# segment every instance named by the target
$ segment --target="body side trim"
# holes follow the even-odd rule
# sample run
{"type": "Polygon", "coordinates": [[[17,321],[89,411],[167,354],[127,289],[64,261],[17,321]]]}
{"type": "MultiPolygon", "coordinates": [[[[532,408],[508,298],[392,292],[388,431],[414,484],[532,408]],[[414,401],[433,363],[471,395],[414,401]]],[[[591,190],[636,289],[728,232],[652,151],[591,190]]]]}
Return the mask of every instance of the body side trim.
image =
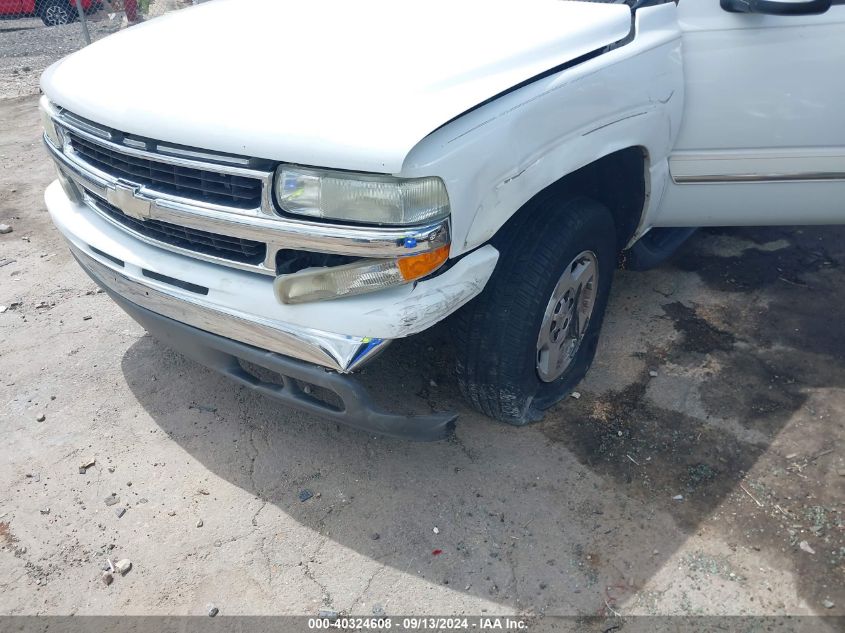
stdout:
{"type": "Polygon", "coordinates": [[[679,184],[791,182],[845,180],[845,148],[780,148],[771,150],[746,150],[691,152],[674,153],[669,160],[671,176],[674,183],[679,184]]]}

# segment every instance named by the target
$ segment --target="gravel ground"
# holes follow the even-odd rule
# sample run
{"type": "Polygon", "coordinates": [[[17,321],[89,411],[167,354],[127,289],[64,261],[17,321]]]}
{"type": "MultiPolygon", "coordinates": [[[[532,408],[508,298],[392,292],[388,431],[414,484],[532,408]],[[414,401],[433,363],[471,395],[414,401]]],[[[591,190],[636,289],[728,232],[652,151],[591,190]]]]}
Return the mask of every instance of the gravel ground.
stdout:
{"type": "MultiPolygon", "coordinates": [[[[0,99],[39,93],[39,77],[44,69],[57,60],[83,47],[85,43],[81,22],[51,27],[46,27],[39,17],[24,17],[18,19],[0,18],[0,99]]],[[[123,11],[113,12],[106,1],[104,7],[88,18],[88,27],[92,41],[96,41],[125,27],[123,11]]],[[[190,0],[153,0],[146,15],[147,20],[191,4],[190,0]]]]}
{"type": "MultiPolygon", "coordinates": [[[[0,20],[0,98],[4,98],[37,93],[39,88],[39,78],[44,69],[62,57],[82,48],[84,44],[82,29],[80,22],[46,28],[39,18],[11,19],[0,20]]],[[[107,13],[101,11],[96,16],[92,16],[89,27],[93,39],[99,39],[119,29],[121,15],[109,21],[107,13]]]]}
{"type": "Polygon", "coordinates": [[[648,273],[619,272],[595,366],[575,397],[553,409],[542,423],[520,429],[500,425],[465,408],[452,380],[448,323],[393,347],[366,371],[365,380],[383,399],[422,408],[457,409],[462,414],[453,440],[423,445],[369,436],[288,410],[227,382],[157,343],[110,302],[75,265],[45,212],[41,193],[54,174],[39,143],[35,98],[0,101],[0,220],[14,227],[0,241],[0,400],[0,614],[204,614],[210,602],[224,614],[316,614],[320,608],[355,614],[431,613],[626,616],[641,614],[845,614],[845,451],[845,332],[840,315],[845,295],[845,229],[828,228],[701,231],[671,263],[648,273]],[[133,570],[105,586],[101,564],[130,558],[133,570]]]}

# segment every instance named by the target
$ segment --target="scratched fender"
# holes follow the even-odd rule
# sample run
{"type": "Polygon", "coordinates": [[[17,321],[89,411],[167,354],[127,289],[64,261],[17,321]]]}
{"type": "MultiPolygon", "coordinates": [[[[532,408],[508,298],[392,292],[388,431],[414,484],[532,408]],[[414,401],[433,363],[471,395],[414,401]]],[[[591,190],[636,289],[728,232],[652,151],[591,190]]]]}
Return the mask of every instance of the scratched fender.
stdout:
{"type": "Polygon", "coordinates": [[[400,338],[425,330],[443,319],[445,315],[451,314],[481,292],[492,274],[500,253],[492,246],[488,244],[456,263],[454,267],[444,274],[449,276],[449,282],[439,284],[435,287],[427,287],[425,281],[418,284],[410,294],[393,304],[383,306],[362,315],[366,318],[376,318],[380,321],[395,322],[396,329],[393,336],[387,338],[400,338]]]}
{"type": "Polygon", "coordinates": [[[489,240],[532,196],[565,175],[623,148],[640,147],[646,156],[647,187],[651,192],[641,221],[640,232],[647,231],[665,185],[667,160],[680,127],[684,102],[681,36],[674,2],[638,10],[635,17],[635,36],[630,42],[534,82],[490,102],[427,136],[407,155],[401,176],[439,175],[447,183],[453,215],[453,255],[468,251],[489,240]]]}

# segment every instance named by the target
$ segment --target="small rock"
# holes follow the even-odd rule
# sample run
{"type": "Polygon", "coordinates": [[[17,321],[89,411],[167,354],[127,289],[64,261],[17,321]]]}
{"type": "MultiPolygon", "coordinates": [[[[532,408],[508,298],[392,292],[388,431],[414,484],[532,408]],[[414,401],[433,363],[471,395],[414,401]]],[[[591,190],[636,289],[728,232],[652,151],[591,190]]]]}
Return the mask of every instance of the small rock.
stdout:
{"type": "Polygon", "coordinates": [[[835,603],[828,599],[824,599],[826,600],[822,601],[822,605],[827,609],[832,609],[835,607],[835,603]]]}
{"type": "Polygon", "coordinates": [[[176,515],[176,512],[172,510],[167,512],[168,516],[172,516],[171,517],[176,515]]]}
{"type": "Polygon", "coordinates": [[[91,458],[82,462],[79,467],[79,474],[86,474],[87,469],[95,465],[96,461],[95,458],[91,458]]]}
{"type": "Polygon", "coordinates": [[[298,497],[300,501],[300,502],[304,502],[312,498],[313,497],[313,493],[306,489],[301,491],[300,490],[298,497]]]}
{"type": "Polygon", "coordinates": [[[115,471],[115,467],[113,466],[109,466],[107,469],[109,473],[114,473],[115,471]]]}
{"type": "Polygon", "coordinates": [[[92,316],[90,315],[85,315],[87,316],[83,316],[83,321],[87,321],[92,319],[92,316]]]}
{"type": "Polygon", "coordinates": [[[580,392],[576,391],[573,391],[569,396],[575,399],[580,399],[581,395],[580,392]]]}
{"type": "Polygon", "coordinates": [[[201,488],[197,490],[197,493],[204,496],[208,496],[210,493],[207,489],[201,488]]]}
{"type": "Polygon", "coordinates": [[[222,541],[218,540],[215,540],[213,544],[215,548],[216,547],[221,547],[222,545],[222,541]]]}
{"type": "Polygon", "coordinates": [[[372,611],[373,615],[378,616],[380,617],[385,615],[385,609],[382,605],[377,603],[373,606],[372,611]]]}
{"type": "Polygon", "coordinates": [[[112,573],[111,573],[107,571],[102,574],[101,579],[103,583],[107,586],[111,584],[112,583],[114,578],[113,577],[112,573]]]}
{"type": "Polygon", "coordinates": [[[108,560],[106,560],[101,563],[100,569],[104,571],[110,571],[112,570],[112,566],[108,560]]]}
{"type": "Polygon", "coordinates": [[[0,234],[7,234],[12,232],[12,227],[6,224],[4,224],[0,223],[0,234]]]}
{"type": "Polygon", "coordinates": [[[43,414],[38,415],[36,419],[37,422],[44,422],[46,419],[46,415],[42,413],[43,414]]]}
{"type": "Polygon", "coordinates": [[[201,519],[197,521],[196,526],[198,528],[199,528],[203,527],[203,523],[202,519],[201,519]]]}
{"type": "Polygon", "coordinates": [[[207,613],[209,617],[214,617],[219,614],[219,609],[214,605],[212,604],[208,604],[207,607],[207,613]]]}
{"type": "Polygon", "coordinates": [[[374,540],[379,540],[380,538],[380,534],[376,532],[371,534],[371,539],[374,540]]]}
{"type": "Polygon", "coordinates": [[[39,510],[42,515],[49,515],[50,513],[50,509],[49,507],[46,507],[39,510]]]}
{"type": "Polygon", "coordinates": [[[435,534],[439,534],[440,532],[439,528],[436,526],[434,527],[433,528],[433,533],[435,534]]]}
{"type": "Polygon", "coordinates": [[[132,567],[132,562],[128,559],[121,559],[114,564],[115,570],[124,576],[130,571],[132,567]]]}
{"type": "Polygon", "coordinates": [[[108,506],[110,506],[114,505],[119,502],[119,497],[117,497],[113,492],[112,494],[108,496],[104,499],[104,503],[108,506]]]}
{"type": "Polygon", "coordinates": [[[122,518],[126,511],[126,508],[122,507],[115,509],[115,513],[118,518],[122,518]]]}
{"type": "Polygon", "coordinates": [[[799,544],[799,548],[803,551],[810,554],[815,554],[814,550],[809,544],[806,540],[802,540],[799,544]]]}
{"type": "Polygon", "coordinates": [[[129,482],[126,482],[126,486],[129,487],[133,486],[131,481],[127,481],[129,482]]]}
{"type": "Polygon", "coordinates": [[[683,501],[684,497],[682,497],[684,496],[679,494],[672,497],[673,500],[676,501],[683,501]]]}
{"type": "Polygon", "coordinates": [[[429,383],[430,387],[435,388],[437,387],[437,384],[435,380],[431,379],[430,379],[429,383]]]}
{"type": "Polygon", "coordinates": [[[837,471],[839,476],[845,477],[845,469],[840,469],[837,471]]]}
{"type": "Polygon", "coordinates": [[[317,615],[321,618],[324,618],[333,621],[337,620],[338,616],[338,612],[330,609],[320,609],[317,615]]]}
{"type": "Polygon", "coordinates": [[[653,378],[658,377],[658,372],[655,370],[650,370],[649,372],[649,376],[653,378]]]}
{"type": "Polygon", "coordinates": [[[0,314],[4,313],[8,310],[7,306],[3,305],[0,305],[0,314]]]}

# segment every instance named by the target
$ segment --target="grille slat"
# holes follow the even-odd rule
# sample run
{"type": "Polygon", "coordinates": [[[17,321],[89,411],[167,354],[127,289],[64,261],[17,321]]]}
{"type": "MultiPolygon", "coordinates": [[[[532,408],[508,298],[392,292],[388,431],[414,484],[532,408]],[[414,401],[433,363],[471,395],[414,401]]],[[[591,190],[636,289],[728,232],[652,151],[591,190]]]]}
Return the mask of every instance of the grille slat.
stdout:
{"type": "Polygon", "coordinates": [[[247,264],[258,265],[264,261],[266,254],[266,244],[260,242],[208,232],[155,220],[138,220],[127,215],[98,196],[89,194],[96,202],[99,209],[115,221],[148,238],[188,250],[207,255],[247,264]]]}
{"type": "Polygon", "coordinates": [[[116,178],[122,178],[164,193],[242,209],[255,209],[261,207],[262,181],[258,179],[216,172],[212,170],[190,168],[121,153],[88,140],[70,131],[69,135],[73,150],[91,165],[116,178]]]}

